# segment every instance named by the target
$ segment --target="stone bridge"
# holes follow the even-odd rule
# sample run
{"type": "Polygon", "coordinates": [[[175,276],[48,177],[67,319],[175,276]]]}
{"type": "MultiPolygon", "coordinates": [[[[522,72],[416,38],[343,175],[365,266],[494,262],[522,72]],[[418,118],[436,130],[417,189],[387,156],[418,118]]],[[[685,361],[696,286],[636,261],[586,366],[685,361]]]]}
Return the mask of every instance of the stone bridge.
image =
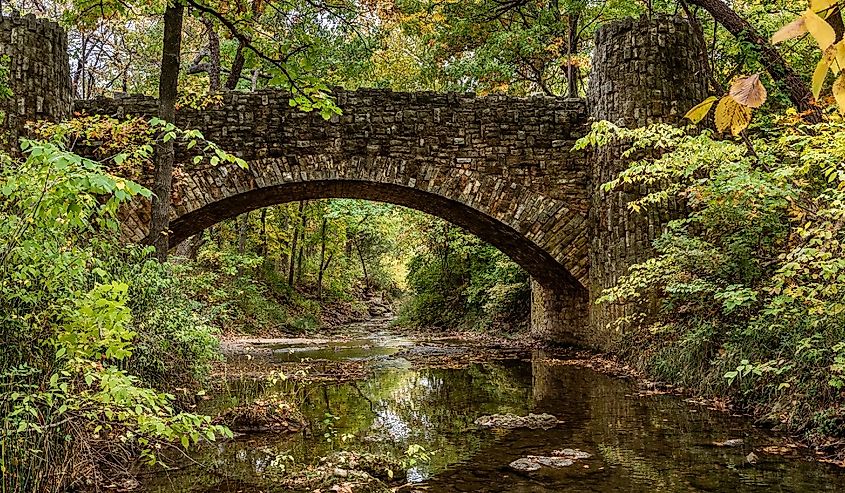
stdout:
{"type": "MultiPolygon", "coordinates": [[[[304,113],[290,107],[288,93],[273,90],[223,93],[223,103],[200,110],[180,109],[175,122],[181,128],[200,129],[207,138],[247,161],[248,170],[230,165],[192,167],[190,152],[179,152],[183,166],[174,183],[171,246],[224,219],[281,202],[318,198],[345,197],[390,202],[431,213],[463,227],[505,252],[542,284],[586,285],[589,259],[587,227],[589,162],[584,155],[570,152],[574,141],[585,133],[587,119],[585,102],[544,98],[475,97],[457,94],[407,93],[367,89],[352,92],[336,91],[337,103],[344,113],[327,122],[316,113],[304,113]]],[[[158,101],[144,97],[76,101],[75,110],[91,114],[155,116],[158,101]]],[[[123,222],[128,238],[137,242],[146,238],[150,204],[143,204],[123,222]]]]}
{"type": "MultiPolygon", "coordinates": [[[[607,119],[627,126],[676,119],[705,96],[699,42],[686,22],[680,18],[628,19],[602,27],[597,36],[590,85],[586,101],[543,97],[522,98],[445,93],[403,93],[372,89],[335,92],[342,114],[326,122],[319,115],[292,110],[286,93],[272,90],[222,93],[222,102],[200,110],[187,108],[177,111],[177,126],[200,130],[209,139],[248,162],[246,171],[233,165],[192,167],[189,151],[178,152],[183,166],[175,177],[171,229],[171,246],[218,222],[258,208],[297,200],[342,197],[382,201],[421,210],[455,223],[502,250],[532,276],[532,329],[538,337],[558,342],[601,345],[606,324],[629,307],[597,307],[589,302],[650,252],[650,242],[667,217],[630,215],[624,205],[643,190],[600,191],[598,186],[624,167],[616,146],[594,154],[571,152],[574,141],[586,133],[590,119],[607,119]]],[[[63,104],[48,111],[32,108],[33,99],[66,101],[66,70],[54,70],[55,80],[31,82],[14,109],[20,121],[27,117],[65,118],[63,104]]],[[[20,87],[32,66],[52,66],[62,48],[60,36],[53,42],[50,56],[36,60],[38,43],[26,37],[44,36],[40,26],[8,39],[0,36],[0,48],[7,53],[28,52],[29,69],[12,55],[12,69],[21,66],[20,87]]],[[[74,102],[74,110],[91,114],[155,116],[158,104],[151,97],[128,97],[74,102]]],[[[129,240],[142,241],[148,232],[149,204],[139,203],[125,213],[124,230],[129,240]]]]}

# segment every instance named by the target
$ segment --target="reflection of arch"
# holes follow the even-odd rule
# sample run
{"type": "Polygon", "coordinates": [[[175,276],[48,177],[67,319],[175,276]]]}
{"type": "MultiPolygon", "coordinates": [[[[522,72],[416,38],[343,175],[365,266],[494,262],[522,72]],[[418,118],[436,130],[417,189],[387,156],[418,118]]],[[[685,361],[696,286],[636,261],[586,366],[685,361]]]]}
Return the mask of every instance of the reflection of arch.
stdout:
{"type": "Polygon", "coordinates": [[[223,198],[175,218],[171,223],[171,247],[220,221],[232,218],[249,211],[277,204],[301,200],[332,198],[346,198],[363,199],[389,203],[419,210],[444,219],[465,229],[499,249],[523,268],[538,282],[547,287],[565,285],[578,286],[579,282],[558,262],[548,253],[511,227],[484,213],[463,203],[412,187],[358,180],[316,180],[318,181],[295,182],[260,188],[223,198]]]}

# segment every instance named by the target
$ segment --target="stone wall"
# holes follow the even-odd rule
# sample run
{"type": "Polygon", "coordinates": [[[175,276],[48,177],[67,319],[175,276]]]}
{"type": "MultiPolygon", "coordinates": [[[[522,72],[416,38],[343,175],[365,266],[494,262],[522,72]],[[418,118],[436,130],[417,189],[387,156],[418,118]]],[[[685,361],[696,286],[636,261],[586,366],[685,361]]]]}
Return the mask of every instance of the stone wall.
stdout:
{"type": "Polygon", "coordinates": [[[67,50],[68,46],[66,34],[57,24],[36,18],[32,15],[22,16],[14,14],[0,19],[0,56],[8,56],[9,79],[8,84],[13,93],[10,98],[0,101],[0,109],[4,114],[1,148],[7,151],[16,150],[18,137],[23,136],[26,122],[40,120],[59,121],[69,116],[72,103],[72,97],[67,50]]]}
{"type": "Polygon", "coordinates": [[[593,339],[589,326],[588,291],[579,287],[575,289],[564,285],[557,285],[550,288],[532,280],[531,287],[531,303],[530,324],[532,336],[539,340],[563,345],[582,346],[587,344],[593,339]]]}
{"type": "MultiPolygon", "coordinates": [[[[596,120],[608,120],[618,125],[631,128],[658,122],[679,123],[686,111],[706,97],[706,86],[701,54],[704,48],[686,20],[676,17],[661,16],[656,18],[628,19],[603,26],[597,33],[589,89],[590,116],[596,120]]],[[[679,207],[675,206],[665,209],[654,208],[645,213],[635,215],[626,204],[648,192],[644,188],[631,186],[605,193],[600,187],[626,168],[628,161],[619,157],[626,146],[624,142],[618,142],[595,153],[591,163],[590,264],[589,289],[592,333],[595,345],[605,346],[616,330],[624,330],[624,326],[608,327],[610,323],[623,316],[632,314],[637,307],[617,305],[595,305],[594,300],[626,274],[630,266],[643,261],[653,254],[651,243],[679,207]]]]}

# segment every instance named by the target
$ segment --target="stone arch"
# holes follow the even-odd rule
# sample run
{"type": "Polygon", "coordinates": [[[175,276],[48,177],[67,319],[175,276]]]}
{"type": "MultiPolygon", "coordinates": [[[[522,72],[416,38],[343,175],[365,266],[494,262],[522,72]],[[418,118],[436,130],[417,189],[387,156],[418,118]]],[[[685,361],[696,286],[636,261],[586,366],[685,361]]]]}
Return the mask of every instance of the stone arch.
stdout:
{"type": "MultiPolygon", "coordinates": [[[[299,182],[340,181],[393,185],[449,200],[442,205],[455,211],[458,203],[466,206],[466,214],[481,213],[509,227],[564,267],[533,269],[536,274],[567,272],[562,282],[586,286],[589,268],[587,226],[589,164],[585,156],[570,152],[573,143],[586,129],[586,102],[553,98],[476,97],[456,94],[404,93],[371,89],[349,92],[338,90],[337,99],[343,113],[330,121],[289,108],[287,93],[271,90],[222,93],[220,102],[205,109],[184,108],[176,113],[179,127],[201,130],[206,137],[246,160],[250,168],[244,171],[232,165],[200,168],[192,167],[190,151],[178,150],[183,166],[175,178],[172,221],[221,200],[237,206],[234,196],[250,197],[247,192],[299,182]]],[[[124,115],[154,115],[158,104],[153,98],[135,96],[77,102],[75,109],[92,114],[124,115]]],[[[138,207],[126,217],[127,240],[140,241],[145,237],[149,213],[138,207]]],[[[502,243],[517,241],[510,234],[502,243]]]]}
{"type": "Polygon", "coordinates": [[[174,218],[171,224],[171,247],[223,220],[230,219],[247,212],[269,206],[302,200],[338,198],[363,199],[403,206],[433,215],[461,227],[497,248],[528,272],[535,281],[547,288],[569,287],[584,290],[578,280],[560,263],[548,253],[510,226],[482,211],[452,199],[413,187],[360,180],[313,180],[287,183],[258,188],[223,198],[174,218]]]}
{"type": "MultiPolygon", "coordinates": [[[[539,338],[578,344],[587,328],[586,289],[589,273],[587,214],[590,200],[588,156],[570,151],[576,139],[586,133],[586,101],[541,97],[525,98],[494,96],[478,98],[471,94],[401,93],[378,89],[336,90],[336,96],[343,113],[327,121],[314,114],[303,113],[289,107],[287,93],[274,90],[222,93],[217,103],[201,109],[183,108],[176,113],[177,126],[200,130],[209,139],[248,162],[246,171],[233,165],[194,167],[188,149],[176,149],[182,165],[174,180],[171,221],[174,242],[221,219],[266,204],[305,197],[355,196],[405,205],[428,212],[462,226],[501,249],[532,275],[532,327],[539,338]]],[[[76,101],[75,111],[116,116],[157,114],[157,101],[147,96],[76,101]]],[[[124,234],[128,241],[144,241],[149,223],[149,203],[137,203],[124,214],[124,234]]]]}

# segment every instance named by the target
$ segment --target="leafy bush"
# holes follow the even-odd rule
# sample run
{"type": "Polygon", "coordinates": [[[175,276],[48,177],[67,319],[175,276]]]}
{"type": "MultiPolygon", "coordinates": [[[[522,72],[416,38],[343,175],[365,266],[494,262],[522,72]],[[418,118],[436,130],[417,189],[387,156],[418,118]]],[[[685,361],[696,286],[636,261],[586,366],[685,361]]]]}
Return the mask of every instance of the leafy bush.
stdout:
{"type": "Polygon", "coordinates": [[[629,204],[633,212],[661,206],[678,197],[689,207],[687,215],[670,223],[654,244],[657,256],[630,269],[629,274],[600,298],[603,303],[629,303],[644,299],[662,299],[662,306],[655,320],[643,314],[620,321],[620,327],[632,327],[619,338],[618,350],[662,378],[711,393],[730,396],[771,421],[811,435],[817,432],[845,436],[845,395],[843,391],[845,352],[845,227],[845,124],[840,117],[810,127],[791,115],[782,116],[774,126],[758,129],[757,137],[745,144],[716,138],[708,131],[694,134],[666,125],[627,131],[601,122],[579,145],[603,144],[615,139],[630,139],[633,150],[648,147],[667,149],[661,157],[637,160],[615,180],[605,185],[606,190],[629,184],[648,187],[653,192],[629,204]]]}
{"type": "Polygon", "coordinates": [[[135,280],[130,286],[130,305],[133,315],[133,329],[138,334],[133,342],[135,350],[128,362],[128,368],[150,385],[166,389],[198,387],[209,374],[211,362],[219,359],[219,341],[216,336],[217,331],[202,304],[190,298],[186,289],[184,269],[180,265],[162,264],[154,260],[138,258],[130,262],[131,271],[127,277],[135,280]]]}
{"type": "Polygon", "coordinates": [[[126,472],[122,467],[137,455],[153,464],[161,447],[183,447],[230,432],[211,423],[209,417],[176,411],[173,396],[148,387],[146,380],[161,380],[140,361],[163,361],[164,372],[175,366],[163,356],[165,349],[158,342],[166,336],[191,349],[192,356],[203,355],[190,363],[202,365],[209,349],[201,323],[178,327],[174,320],[153,316],[156,298],[168,286],[168,277],[142,260],[145,252],[118,246],[113,238],[117,228],[116,213],[120,204],[139,194],[149,196],[149,192],[136,184],[104,173],[100,164],[67,152],[56,143],[25,141],[26,161],[13,162],[6,156],[0,168],[0,335],[0,434],[0,468],[3,491],[61,491],[126,472]],[[132,345],[135,340],[148,341],[146,355],[132,345]],[[143,378],[133,375],[133,361],[140,364],[143,378]]]}
{"type": "Polygon", "coordinates": [[[528,318],[530,291],[527,274],[498,250],[465,232],[436,221],[441,226],[428,228],[430,237],[426,247],[414,255],[409,262],[407,280],[411,291],[409,299],[403,307],[400,323],[431,327],[486,329],[495,324],[503,325],[510,329],[524,328],[528,318]]]}

